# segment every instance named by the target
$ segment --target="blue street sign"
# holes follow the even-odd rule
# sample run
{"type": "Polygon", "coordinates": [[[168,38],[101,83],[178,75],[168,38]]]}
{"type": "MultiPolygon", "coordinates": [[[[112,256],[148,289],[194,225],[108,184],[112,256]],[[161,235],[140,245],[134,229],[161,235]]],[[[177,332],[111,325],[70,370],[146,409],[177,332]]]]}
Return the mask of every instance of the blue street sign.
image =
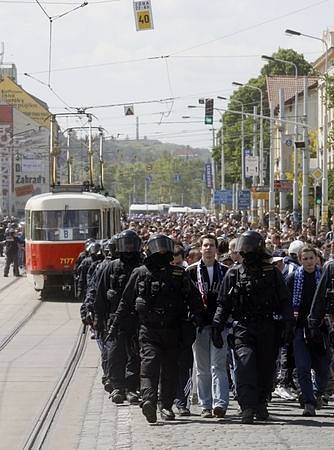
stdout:
{"type": "Polygon", "coordinates": [[[214,202],[217,204],[230,205],[228,206],[232,205],[232,190],[221,190],[219,191],[215,191],[214,194],[214,202]]]}
{"type": "Polygon", "coordinates": [[[207,188],[212,188],[213,186],[212,169],[211,163],[207,163],[206,165],[205,163],[205,179],[207,188]]]}
{"type": "Polygon", "coordinates": [[[251,198],[250,191],[248,190],[242,190],[238,192],[238,206],[239,210],[246,210],[250,209],[251,203],[251,198]]]}

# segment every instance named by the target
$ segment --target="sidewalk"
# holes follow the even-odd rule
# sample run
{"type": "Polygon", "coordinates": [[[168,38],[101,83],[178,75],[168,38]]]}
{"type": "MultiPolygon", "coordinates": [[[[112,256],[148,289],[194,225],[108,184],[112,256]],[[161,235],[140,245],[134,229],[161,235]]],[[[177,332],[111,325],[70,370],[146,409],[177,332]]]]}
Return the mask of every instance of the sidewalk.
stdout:
{"type": "Polygon", "coordinates": [[[237,410],[238,406],[236,402],[232,400],[225,419],[201,419],[200,414],[200,407],[192,406],[192,417],[178,418],[173,422],[159,422],[153,426],[147,423],[138,406],[129,406],[126,402],[122,405],[115,405],[108,398],[108,394],[103,391],[101,381],[101,371],[98,369],[94,384],[91,390],[87,410],[80,437],[78,448],[82,450],[164,450],[187,449],[195,450],[232,449],[236,448],[240,450],[259,449],[274,450],[289,449],[334,449],[334,428],[333,406],[320,410],[316,418],[305,418],[300,415],[302,411],[296,402],[288,402],[281,400],[274,400],[270,407],[272,421],[253,425],[241,425],[237,410]]]}

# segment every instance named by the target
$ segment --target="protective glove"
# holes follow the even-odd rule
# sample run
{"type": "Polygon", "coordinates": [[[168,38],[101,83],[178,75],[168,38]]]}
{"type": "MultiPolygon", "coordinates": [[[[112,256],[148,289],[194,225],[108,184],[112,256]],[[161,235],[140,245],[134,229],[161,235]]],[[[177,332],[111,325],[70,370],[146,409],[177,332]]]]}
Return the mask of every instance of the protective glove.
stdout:
{"type": "Polygon", "coordinates": [[[104,337],[104,342],[105,344],[108,340],[112,340],[116,338],[118,330],[117,326],[113,325],[112,324],[105,338],[104,337]]]}
{"type": "Polygon", "coordinates": [[[222,331],[221,329],[216,327],[212,327],[212,340],[213,344],[216,348],[220,349],[223,347],[224,343],[222,335],[222,331]]]}
{"type": "Polygon", "coordinates": [[[94,320],[93,313],[91,312],[87,312],[86,316],[82,318],[82,323],[85,325],[89,326],[93,326],[94,320]]]}

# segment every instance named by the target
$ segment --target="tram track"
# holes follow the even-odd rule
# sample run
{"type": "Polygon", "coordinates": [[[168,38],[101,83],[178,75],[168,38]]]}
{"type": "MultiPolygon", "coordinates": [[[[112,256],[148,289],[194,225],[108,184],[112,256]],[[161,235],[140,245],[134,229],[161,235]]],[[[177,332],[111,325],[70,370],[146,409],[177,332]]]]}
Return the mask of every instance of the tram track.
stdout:
{"type": "Polygon", "coordinates": [[[39,303],[15,326],[5,338],[0,341],[0,351],[2,351],[11,341],[16,335],[27,323],[35,314],[37,311],[42,305],[42,303],[39,303]]]}
{"type": "Polygon", "coordinates": [[[4,286],[0,288],[0,293],[2,293],[3,292],[16,283],[20,280],[21,280],[21,277],[17,277],[4,286]]]}
{"type": "Polygon", "coordinates": [[[23,446],[23,450],[37,450],[43,448],[43,445],[48,435],[55,417],[77,368],[85,349],[87,338],[85,326],[81,326],[79,331],[78,336],[64,370],[55,387],[40,414],[34,424],[33,428],[23,446]]]}

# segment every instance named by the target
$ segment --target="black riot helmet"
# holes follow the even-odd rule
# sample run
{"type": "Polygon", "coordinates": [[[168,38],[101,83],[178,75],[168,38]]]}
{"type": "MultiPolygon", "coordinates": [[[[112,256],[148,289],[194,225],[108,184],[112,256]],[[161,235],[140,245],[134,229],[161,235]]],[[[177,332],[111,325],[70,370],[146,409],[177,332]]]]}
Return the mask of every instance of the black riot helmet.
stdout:
{"type": "Polygon", "coordinates": [[[97,255],[101,253],[102,253],[102,248],[101,243],[96,241],[97,242],[91,242],[88,248],[89,255],[97,255]]]}
{"type": "Polygon", "coordinates": [[[115,259],[119,256],[118,255],[116,248],[116,242],[119,236],[118,234],[114,234],[108,241],[108,249],[109,255],[111,259],[115,259]]]}
{"type": "Polygon", "coordinates": [[[146,254],[148,258],[152,256],[157,254],[164,255],[170,255],[172,260],[172,258],[174,253],[174,243],[172,239],[167,236],[163,234],[153,234],[149,239],[147,243],[147,249],[146,254]]]}
{"type": "Polygon", "coordinates": [[[269,252],[266,248],[264,239],[261,234],[255,231],[249,230],[241,235],[237,240],[235,251],[240,253],[240,255],[245,257],[246,255],[253,254],[251,255],[265,256],[269,257],[269,252]]]}
{"type": "Polygon", "coordinates": [[[90,248],[91,244],[95,242],[95,240],[96,239],[90,238],[86,240],[85,243],[85,249],[88,253],[89,250],[89,246],[90,248]]]}
{"type": "Polygon", "coordinates": [[[140,238],[137,233],[133,230],[125,230],[117,235],[117,239],[115,241],[115,245],[117,253],[139,253],[141,249],[141,246],[142,242],[140,238]]]}

